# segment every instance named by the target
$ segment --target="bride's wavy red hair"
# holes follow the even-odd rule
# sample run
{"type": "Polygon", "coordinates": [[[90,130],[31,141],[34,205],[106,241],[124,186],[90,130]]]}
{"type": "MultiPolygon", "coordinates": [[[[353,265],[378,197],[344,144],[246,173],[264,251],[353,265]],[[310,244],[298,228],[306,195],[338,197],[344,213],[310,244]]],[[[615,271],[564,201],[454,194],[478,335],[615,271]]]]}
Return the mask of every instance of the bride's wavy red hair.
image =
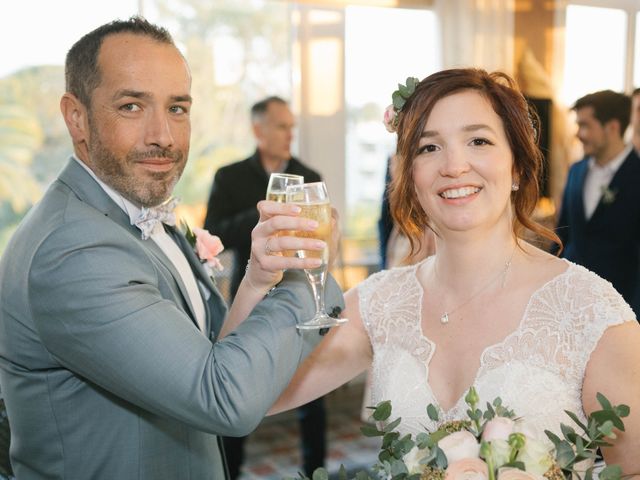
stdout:
{"type": "Polygon", "coordinates": [[[515,214],[512,228],[515,236],[521,239],[526,229],[561,246],[561,241],[553,231],[536,222],[531,217],[539,196],[539,178],[542,167],[542,154],[537,145],[539,118],[536,112],[531,109],[512,78],[501,72],[489,73],[481,69],[467,68],[445,70],[431,75],[419,82],[414,92],[406,102],[398,116],[398,133],[397,156],[390,189],[390,199],[391,213],[394,221],[410,241],[412,254],[419,249],[424,230],[429,227],[429,217],[420,204],[415,191],[413,173],[413,162],[418,154],[420,138],[434,105],[441,99],[464,90],[475,90],[485,97],[501,119],[513,155],[515,176],[519,183],[519,190],[512,192],[511,199],[515,214]]]}

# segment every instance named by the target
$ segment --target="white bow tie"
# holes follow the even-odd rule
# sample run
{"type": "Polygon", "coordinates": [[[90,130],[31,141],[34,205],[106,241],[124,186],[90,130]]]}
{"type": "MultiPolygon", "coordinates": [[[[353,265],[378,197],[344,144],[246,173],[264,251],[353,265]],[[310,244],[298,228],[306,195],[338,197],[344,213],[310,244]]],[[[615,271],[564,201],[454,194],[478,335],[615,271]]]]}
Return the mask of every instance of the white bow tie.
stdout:
{"type": "Polygon", "coordinates": [[[134,223],[141,231],[142,240],[148,239],[156,226],[160,223],[164,223],[171,226],[175,226],[176,220],[174,210],[180,200],[176,198],[172,198],[159,205],[151,208],[143,207],[134,223]]]}

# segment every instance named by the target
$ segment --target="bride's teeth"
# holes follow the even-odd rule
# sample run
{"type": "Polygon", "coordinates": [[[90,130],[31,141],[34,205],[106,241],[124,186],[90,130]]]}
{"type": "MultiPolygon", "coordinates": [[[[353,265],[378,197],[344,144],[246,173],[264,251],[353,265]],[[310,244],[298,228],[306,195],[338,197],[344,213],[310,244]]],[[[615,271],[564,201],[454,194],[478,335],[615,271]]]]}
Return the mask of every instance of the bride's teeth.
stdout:
{"type": "Polygon", "coordinates": [[[442,197],[448,199],[453,199],[465,197],[473,194],[478,192],[481,189],[477,187],[465,187],[461,188],[446,190],[440,194],[442,197]]]}

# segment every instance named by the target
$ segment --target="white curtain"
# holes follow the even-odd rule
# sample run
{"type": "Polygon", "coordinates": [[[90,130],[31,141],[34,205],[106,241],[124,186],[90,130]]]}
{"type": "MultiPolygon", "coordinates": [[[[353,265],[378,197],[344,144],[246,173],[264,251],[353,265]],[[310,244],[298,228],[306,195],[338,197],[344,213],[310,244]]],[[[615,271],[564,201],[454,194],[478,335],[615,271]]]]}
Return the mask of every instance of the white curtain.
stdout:
{"type": "Polygon", "coordinates": [[[490,71],[499,70],[512,74],[513,70],[514,40],[514,0],[435,0],[434,7],[441,23],[442,63],[444,68],[461,67],[480,67],[490,71]]]}

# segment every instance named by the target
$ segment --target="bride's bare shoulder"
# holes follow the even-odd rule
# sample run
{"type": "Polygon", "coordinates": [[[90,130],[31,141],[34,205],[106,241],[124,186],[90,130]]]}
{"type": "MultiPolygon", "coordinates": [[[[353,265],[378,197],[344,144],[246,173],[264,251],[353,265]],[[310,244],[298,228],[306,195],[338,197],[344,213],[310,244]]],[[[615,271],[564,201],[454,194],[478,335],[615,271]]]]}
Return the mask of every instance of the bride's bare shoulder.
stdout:
{"type": "Polygon", "coordinates": [[[542,280],[549,280],[565,272],[571,265],[565,260],[560,258],[526,242],[522,242],[521,246],[525,254],[524,256],[527,269],[531,275],[537,277],[542,280]]]}

